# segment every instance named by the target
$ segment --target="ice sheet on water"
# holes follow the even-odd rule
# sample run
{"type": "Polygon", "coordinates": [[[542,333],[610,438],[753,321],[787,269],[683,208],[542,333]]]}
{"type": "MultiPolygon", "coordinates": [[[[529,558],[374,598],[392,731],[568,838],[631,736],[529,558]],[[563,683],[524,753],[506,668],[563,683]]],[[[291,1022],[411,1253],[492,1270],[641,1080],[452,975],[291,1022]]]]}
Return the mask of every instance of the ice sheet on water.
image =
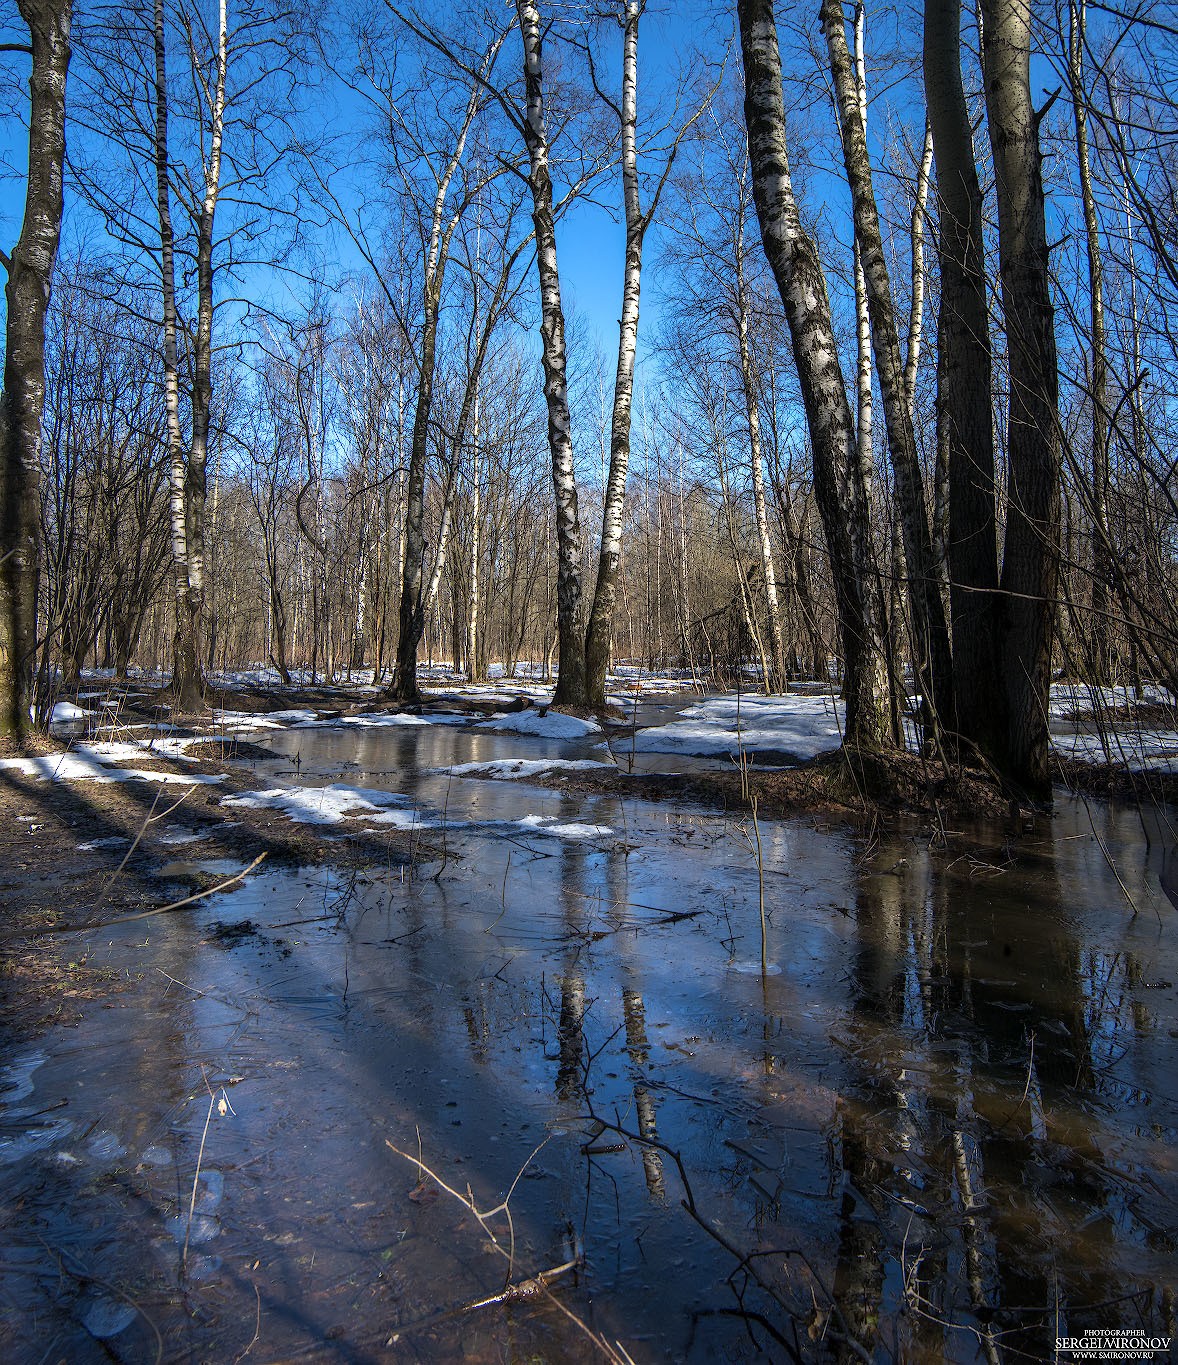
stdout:
{"type": "Polygon", "coordinates": [[[135,1320],[138,1315],[136,1309],[126,1302],[108,1297],[101,1297],[93,1299],[82,1315],[82,1324],[91,1335],[101,1340],[113,1338],[128,1328],[135,1320]]]}
{"type": "Polygon", "coordinates": [[[34,1088],[33,1073],[46,1061],[46,1055],[38,1050],[14,1059],[11,1063],[0,1068],[0,1106],[7,1107],[18,1103],[32,1093],[34,1088]]]}

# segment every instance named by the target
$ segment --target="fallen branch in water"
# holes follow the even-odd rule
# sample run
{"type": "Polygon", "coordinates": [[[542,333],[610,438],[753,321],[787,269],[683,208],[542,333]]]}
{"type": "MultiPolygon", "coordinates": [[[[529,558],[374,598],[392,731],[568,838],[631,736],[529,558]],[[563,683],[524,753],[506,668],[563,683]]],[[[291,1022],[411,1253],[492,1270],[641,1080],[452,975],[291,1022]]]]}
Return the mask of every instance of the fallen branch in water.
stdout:
{"type": "Polygon", "coordinates": [[[594,1331],[551,1292],[550,1283],[579,1265],[579,1256],[562,1265],[518,1282],[511,1281],[514,1265],[515,1237],[509,1204],[516,1187],[533,1159],[551,1138],[550,1134],[532,1152],[517,1173],[506,1195],[494,1209],[479,1211],[469,1183],[464,1194],[452,1187],[418,1157],[403,1151],[386,1138],[386,1146],[416,1167],[422,1177],[428,1177],[465,1207],[478,1221],[493,1248],[508,1260],[507,1282],[504,1289],[495,1294],[398,1329],[390,1337],[386,1344],[393,1345],[400,1335],[436,1324],[446,1319],[496,1305],[540,1297],[556,1308],[593,1343],[611,1365],[636,1365],[621,1342],[610,1343],[594,1331]],[[505,1248],[487,1222],[500,1214],[506,1218],[510,1243],[505,1248]]]}
{"type": "Polygon", "coordinates": [[[71,933],[92,931],[138,921],[177,910],[229,888],[243,879],[265,859],[268,854],[264,852],[245,868],[213,886],[167,905],[134,914],[103,921],[90,922],[74,926],[54,926],[42,931],[49,934],[71,933]]]}

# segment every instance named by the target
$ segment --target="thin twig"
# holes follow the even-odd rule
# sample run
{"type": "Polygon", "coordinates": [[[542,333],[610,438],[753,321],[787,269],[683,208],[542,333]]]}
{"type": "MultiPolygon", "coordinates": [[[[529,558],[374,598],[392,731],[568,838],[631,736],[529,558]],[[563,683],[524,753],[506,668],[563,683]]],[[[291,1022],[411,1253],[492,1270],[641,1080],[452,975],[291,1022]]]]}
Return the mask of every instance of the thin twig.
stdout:
{"type": "Polygon", "coordinates": [[[236,874],[209,888],[164,906],[111,920],[91,922],[75,926],[53,926],[42,932],[52,934],[86,932],[138,921],[179,909],[222,891],[242,880],[266,858],[267,853],[263,852],[251,863],[236,874]]]}

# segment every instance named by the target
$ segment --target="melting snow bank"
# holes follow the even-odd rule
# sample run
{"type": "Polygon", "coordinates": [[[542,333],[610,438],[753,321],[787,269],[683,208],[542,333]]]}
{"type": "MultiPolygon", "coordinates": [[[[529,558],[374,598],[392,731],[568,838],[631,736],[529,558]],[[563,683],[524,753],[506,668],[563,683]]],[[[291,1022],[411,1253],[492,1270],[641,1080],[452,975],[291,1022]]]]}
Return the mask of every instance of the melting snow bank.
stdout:
{"type": "Polygon", "coordinates": [[[13,758],[0,760],[0,770],[12,770],[44,780],[60,782],[84,780],[108,783],[136,780],[187,785],[218,783],[222,780],[220,776],[117,768],[108,765],[120,758],[140,758],[148,756],[145,747],[114,745],[80,747],[67,753],[32,757],[13,758]]]}
{"type": "Polygon", "coordinates": [[[611,826],[576,823],[563,823],[554,817],[529,815],[512,824],[530,833],[544,834],[556,837],[574,840],[611,836],[614,832],[611,826]]]}
{"type": "Polygon", "coordinates": [[[221,806],[276,810],[295,822],[316,825],[338,825],[352,817],[363,819],[365,831],[378,832],[374,827],[382,826],[405,830],[438,830],[444,828],[454,831],[543,835],[570,840],[583,840],[614,835],[612,826],[563,821],[557,817],[529,814],[517,820],[474,822],[457,819],[443,820],[439,815],[409,808],[407,796],[376,789],[332,784],[324,787],[296,786],[233,795],[223,799],[221,806]]]}
{"type": "Polygon", "coordinates": [[[1175,698],[1166,688],[1155,684],[1147,684],[1142,687],[1140,696],[1136,695],[1133,689],[1122,686],[1098,686],[1082,683],[1067,683],[1055,682],[1050,687],[1049,717],[1055,721],[1111,710],[1132,710],[1138,706],[1155,705],[1174,705],[1175,698]]]}
{"type": "Polygon", "coordinates": [[[728,696],[711,699],[686,708],[674,722],[638,732],[633,744],[637,750],[706,756],[768,750],[788,754],[798,759],[808,759],[840,747],[842,739],[843,704],[825,695],[790,694],[782,696],[728,696]]]}
{"type": "Polygon", "coordinates": [[[1124,730],[1109,730],[1102,736],[1096,733],[1052,734],[1051,743],[1056,752],[1065,757],[1088,763],[1110,762],[1116,765],[1123,765],[1132,771],[1148,771],[1178,775],[1178,732],[1151,730],[1142,731],[1124,730]]]}
{"type": "Polygon", "coordinates": [[[508,779],[525,779],[555,771],[580,770],[617,770],[614,763],[588,759],[573,760],[559,759],[502,759],[487,761],[475,761],[434,769],[435,773],[443,775],[468,776],[508,779]]]}
{"type": "Polygon", "coordinates": [[[323,787],[299,786],[246,793],[224,798],[221,805],[281,811],[298,823],[332,825],[340,823],[348,816],[363,815],[367,821],[405,829],[440,827],[441,822],[405,808],[407,797],[377,789],[360,788],[339,783],[323,787]]]}
{"type": "Polygon", "coordinates": [[[601,727],[597,722],[550,710],[542,715],[536,711],[524,711],[500,716],[481,724],[476,728],[483,730],[507,731],[553,739],[575,739],[601,732],[601,727]]]}
{"type": "Polygon", "coordinates": [[[461,724],[468,720],[466,716],[454,713],[439,715],[425,715],[397,712],[375,712],[347,716],[327,717],[320,719],[300,722],[291,727],[297,729],[347,727],[375,728],[394,727],[418,727],[442,724],[461,724]]]}

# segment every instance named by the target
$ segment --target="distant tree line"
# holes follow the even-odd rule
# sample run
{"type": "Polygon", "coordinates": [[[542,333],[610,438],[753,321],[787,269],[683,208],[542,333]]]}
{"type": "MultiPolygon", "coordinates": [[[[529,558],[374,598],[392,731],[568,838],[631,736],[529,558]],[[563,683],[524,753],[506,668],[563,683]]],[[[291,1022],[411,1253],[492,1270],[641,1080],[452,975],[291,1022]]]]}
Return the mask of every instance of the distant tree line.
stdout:
{"type": "Polygon", "coordinates": [[[6,266],[7,331],[0,425],[0,691],[4,732],[20,737],[35,710],[89,667],[167,669],[181,710],[201,706],[208,673],[269,663],[283,679],[373,672],[401,702],[417,699],[419,660],[444,661],[473,678],[529,660],[553,675],[559,705],[601,706],[610,659],[684,668],[714,682],[751,677],[768,690],[815,678],[843,693],[848,750],[899,750],[911,719],[929,755],[981,765],[1028,792],[1047,787],[1047,685],[1058,670],[1098,684],[1178,681],[1174,620],[1178,476],[1174,451],[1178,198],[1174,15],[1011,0],[926,0],[920,34],[860,1],[787,16],[765,0],[667,18],[642,0],[582,6],[345,5],[329,14],[247,0],[97,6],[72,24],[69,0],[21,0],[1,44],[14,86],[30,68],[24,225],[6,266]],[[618,306],[617,349],[607,359],[568,302],[562,255],[588,200],[612,204],[624,229],[622,269],[597,284],[618,306]],[[57,260],[65,184],[67,245],[57,260]]]}

